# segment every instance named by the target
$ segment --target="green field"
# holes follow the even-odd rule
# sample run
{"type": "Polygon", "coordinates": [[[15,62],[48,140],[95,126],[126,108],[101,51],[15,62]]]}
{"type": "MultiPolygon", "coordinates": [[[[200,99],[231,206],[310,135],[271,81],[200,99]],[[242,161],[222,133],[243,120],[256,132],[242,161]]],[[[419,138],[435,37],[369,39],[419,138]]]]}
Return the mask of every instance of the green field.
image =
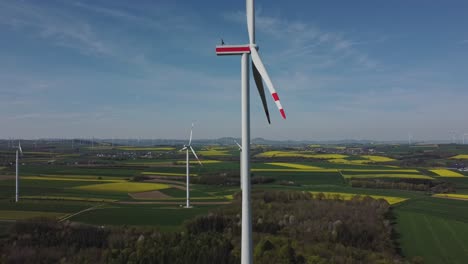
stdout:
{"type": "Polygon", "coordinates": [[[411,200],[397,207],[396,211],[397,221],[397,229],[401,237],[400,241],[405,257],[422,256],[426,263],[466,263],[468,252],[468,202],[462,201],[433,198],[426,198],[417,200],[411,200]]]}
{"type": "Polygon", "coordinates": [[[96,184],[80,186],[75,188],[82,190],[90,191],[107,192],[121,192],[125,193],[136,192],[142,192],[155,190],[159,190],[169,188],[169,185],[165,184],[148,183],[126,182],[119,182],[117,183],[110,183],[96,184]]]}
{"type": "Polygon", "coordinates": [[[0,220],[22,220],[37,217],[38,217],[58,218],[64,215],[63,213],[52,212],[34,211],[29,211],[9,210],[0,210],[0,220]]]}
{"type": "Polygon", "coordinates": [[[70,220],[75,221],[98,225],[132,225],[155,226],[159,226],[161,230],[168,231],[177,230],[184,221],[197,215],[205,214],[216,207],[210,206],[196,206],[190,209],[172,205],[114,205],[89,211],[71,218],[70,220]]]}

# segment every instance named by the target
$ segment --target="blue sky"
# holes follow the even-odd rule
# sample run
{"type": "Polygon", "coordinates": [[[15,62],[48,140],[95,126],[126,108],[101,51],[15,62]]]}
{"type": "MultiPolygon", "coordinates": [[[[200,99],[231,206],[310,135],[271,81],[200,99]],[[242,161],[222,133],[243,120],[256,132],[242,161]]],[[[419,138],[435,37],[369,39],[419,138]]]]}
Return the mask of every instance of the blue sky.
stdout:
{"type": "MultiPolygon", "coordinates": [[[[192,121],[196,122],[195,138],[213,138],[240,135],[240,57],[215,57],[214,48],[222,37],[227,44],[242,44],[247,42],[245,19],[245,1],[189,1],[175,0],[143,1],[66,1],[0,0],[0,138],[79,137],[185,138],[192,121]]],[[[252,136],[273,139],[305,139],[318,140],[341,139],[370,139],[385,140],[406,139],[409,131],[416,140],[451,139],[450,131],[468,134],[468,3],[464,1],[362,1],[256,0],[257,41],[262,58],[276,86],[288,119],[282,120],[272,100],[268,98],[272,124],[266,122],[257,92],[252,83],[251,99],[252,119],[252,136]]]]}

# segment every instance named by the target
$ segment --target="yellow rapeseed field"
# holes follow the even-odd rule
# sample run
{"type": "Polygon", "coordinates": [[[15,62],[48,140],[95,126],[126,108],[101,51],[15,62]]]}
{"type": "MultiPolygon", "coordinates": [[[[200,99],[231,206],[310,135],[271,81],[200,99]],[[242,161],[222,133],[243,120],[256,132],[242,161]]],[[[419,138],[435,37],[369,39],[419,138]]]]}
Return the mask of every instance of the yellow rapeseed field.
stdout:
{"type": "Polygon", "coordinates": [[[430,171],[442,177],[463,177],[465,176],[457,172],[446,169],[432,169],[430,171]]]}
{"type": "Polygon", "coordinates": [[[362,155],[364,156],[360,156],[362,157],[370,160],[374,162],[386,162],[395,161],[394,159],[382,156],[368,155],[362,155]]]}
{"type": "Polygon", "coordinates": [[[338,154],[316,154],[308,152],[294,151],[268,151],[256,155],[256,157],[301,157],[306,158],[327,159],[342,159],[347,157],[346,155],[338,154]]]}
{"type": "Polygon", "coordinates": [[[229,155],[228,151],[226,150],[210,149],[208,150],[203,150],[197,151],[198,154],[206,156],[225,156],[229,155]]]}
{"type": "Polygon", "coordinates": [[[327,199],[336,199],[334,198],[338,196],[341,198],[339,199],[350,200],[356,196],[364,197],[369,196],[375,199],[383,199],[385,200],[391,205],[405,201],[408,198],[394,197],[390,196],[370,195],[362,195],[349,193],[331,192],[309,192],[311,193],[315,196],[320,193],[323,193],[327,199]]]}
{"type": "Polygon", "coordinates": [[[115,192],[123,192],[127,193],[136,192],[141,192],[157,190],[166,189],[171,187],[166,184],[149,183],[131,182],[120,182],[118,183],[113,183],[97,184],[89,185],[74,187],[76,189],[91,191],[115,192]]]}
{"type": "Polygon", "coordinates": [[[308,170],[322,169],[322,168],[314,166],[305,165],[299,164],[290,163],[278,162],[273,162],[271,163],[266,163],[264,164],[279,166],[291,168],[300,169],[310,169],[308,170]]]}
{"type": "Polygon", "coordinates": [[[434,194],[433,197],[445,198],[458,199],[464,199],[468,200],[468,194],[434,194]]]}
{"type": "Polygon", "coordinates": [[[456,156],[449,158],[452,159],[468,159],[468,155],[466,154],[459,154],[461,155],[456,155],[456,156]]]}

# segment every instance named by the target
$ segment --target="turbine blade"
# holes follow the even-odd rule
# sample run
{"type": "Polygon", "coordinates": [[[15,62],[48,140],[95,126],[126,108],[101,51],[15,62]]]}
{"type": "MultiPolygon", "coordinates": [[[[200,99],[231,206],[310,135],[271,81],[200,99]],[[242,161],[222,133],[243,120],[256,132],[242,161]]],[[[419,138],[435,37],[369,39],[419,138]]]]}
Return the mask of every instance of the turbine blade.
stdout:
{"type": "Polygon", "coordinates": [[[242,150],[242,146],[235,140],[234,140],[237,145],[239,148],[239,150],[242,150]]]}
{"type": "Polygon", "coordinates": [[[18,147],[19,153],[22,157],[23,153],[22,148],[20,142],[19,141],[18,147]]]}
{"type": "Polygon", "coordinates": [[[187,149],[187,147],[185,145],[183,148],[178,151],[183,151],[187,149]]]}
{"type": "Polygon", "coordinates": [[[192,152],[199,163],[199,164],[203,166],[203,165],[199,159],[193,148],[190,146],[189,146],[192,152]]]}
{"type": "Polygon", "coordinates": [[[271,94],[284,120],[285,118],[286,120],[286,116],[283,108],[280,102],[278,95],[268,74],[261,60],[257,50],[255,46],[251,44],[251,53],[252,61],[258,70],[271,94]]]}
{"type": "Polygon", "coordinates": [[[190,146],[191,145],[192,137],[193,128],[194,124],[192,122],[192,126],[190,132],[190,136],[188,145],[190,146]]]}
{"type": "Polygon", "coordinates": [[[254,9],[254,1],[252,0],[247,0],[246,3],[246,11],[247,25],[249,37],[249,40],[250,44],[254,44],[255,42],[255,31],[254,26],[255,22],[254,9]]]}
{"type": "Polygon", "coordinates": [[[265,93],[262,78],[258,70],[253,62],[252,61],[252,66],[254,79],[260,96],[261,98],[264,110],[269,124],[271,124],[269,112],[265,95],[265,93]]]}

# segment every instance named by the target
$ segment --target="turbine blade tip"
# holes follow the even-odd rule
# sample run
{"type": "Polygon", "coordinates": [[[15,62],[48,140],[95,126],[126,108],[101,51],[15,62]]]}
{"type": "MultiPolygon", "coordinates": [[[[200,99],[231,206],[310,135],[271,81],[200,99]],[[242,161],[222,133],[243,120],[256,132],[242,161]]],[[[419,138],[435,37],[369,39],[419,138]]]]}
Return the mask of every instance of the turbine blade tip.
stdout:
{"type": "Polygon", "coordinates": [[[284,120],[285,118],[286,120],[286,117],[284,109],[280,109],[280,112],[284,120]]]}

